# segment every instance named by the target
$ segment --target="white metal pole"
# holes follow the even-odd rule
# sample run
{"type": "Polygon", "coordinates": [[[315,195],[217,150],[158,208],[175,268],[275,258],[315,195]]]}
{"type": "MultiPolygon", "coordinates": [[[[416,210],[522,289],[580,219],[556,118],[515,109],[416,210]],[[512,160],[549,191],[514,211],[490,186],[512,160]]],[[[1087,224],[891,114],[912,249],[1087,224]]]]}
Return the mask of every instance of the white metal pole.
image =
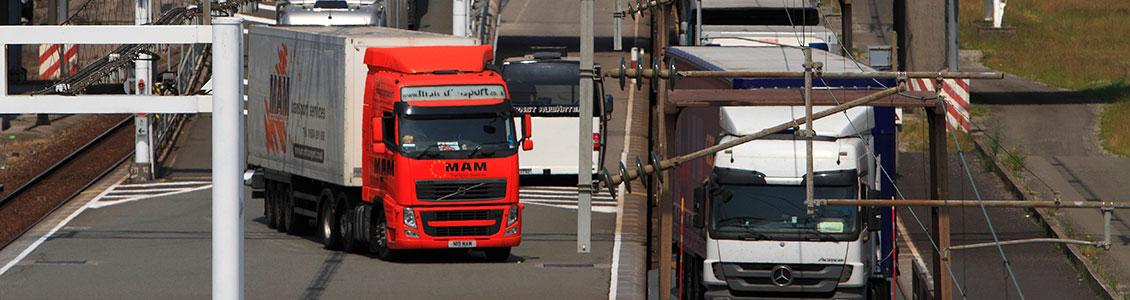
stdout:
{"type": "Polygon", "coordinates": [[[1003,15],[1006,4],[1005,0],[993,0],[993,28],[1001,28],[1003,21],[1003,15]]]}
{"type": "Polygon", "coordinates": [[[212,162],[212,279],[213,299],[243,299],[244,294],[243,223],[244,193],[240,176],[244,167],[244,133],[242,92],[242,18],[221,17],[213,19],[213,65],[212,162]]]}
{"type": "MultiPolygon", "coordinates": [[[[144,180],[148,180],[152,179],[153,170],[152,165],[152,156],[153,148],[149,136],[151,133],[151,117],[147,114],[135,114],[135,121],[136,128],[135,133],[135,144],[134,167],[137,168],[137,173],[133,174],[139,179],[144,180]]],[[[135,62],[135,80],[136,95],[150,95],[152,83],[151,77],[152,69],[152,64],[151,57],[147,54],[138,54],[138,58],[135,62]]],[[[135,0],[135,25],[141,25],[150,22],[150,0],[135,0]]]]}
{"type": "Polygon", "coordinates": [[[622,1],[618,0],[613,0],[615,3],[615,8],[613,28],[613,51],[622,51],[622,40],[623,36],[622,31],[622,22],[624,14],[622,6],[622,1]]]}
{"type": "Polygon", "coordinates": [[[463,37],[467,37],[468,19],[467,13],[468,9],[467,4],[469,0],[453,0],[453,12],[452,35],[463,37]]]}
{"type": "Polygon", "coordinates": [[[594,44],[593,21],[593,0],[581,0],[580,24],[581,33],[580,40],[580,53],[581,59],[580,66],[582,74],[580,79],[579,122],[578,191],[577,231],[578,235],[577,248],[578,253],[589,253],[591,249],[591,213],[592,188],[593,126],[592,122],[594,94],[593,77],[583,75],[586,74],[600,76],[593,71],[594,44]]]}

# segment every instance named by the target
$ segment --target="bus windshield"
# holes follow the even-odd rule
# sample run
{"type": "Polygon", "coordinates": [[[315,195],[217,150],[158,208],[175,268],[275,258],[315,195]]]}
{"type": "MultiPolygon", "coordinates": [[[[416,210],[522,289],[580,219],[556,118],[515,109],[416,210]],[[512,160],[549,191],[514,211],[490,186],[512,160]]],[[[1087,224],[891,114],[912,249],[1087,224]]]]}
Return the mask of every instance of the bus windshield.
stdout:
{"type": "MultiPolygon", "coordinates": [[[[528,113],[535,116],[577,116],[579,112],[579,82],[580,78],[579,65],[576,61],[558,61],[554,62],[516,62],[505,65],[503,71],[512,104],[521,113],[528,113]]],[[[600,116],[599,102],[594,94],[594,116],[600,116]]]]}

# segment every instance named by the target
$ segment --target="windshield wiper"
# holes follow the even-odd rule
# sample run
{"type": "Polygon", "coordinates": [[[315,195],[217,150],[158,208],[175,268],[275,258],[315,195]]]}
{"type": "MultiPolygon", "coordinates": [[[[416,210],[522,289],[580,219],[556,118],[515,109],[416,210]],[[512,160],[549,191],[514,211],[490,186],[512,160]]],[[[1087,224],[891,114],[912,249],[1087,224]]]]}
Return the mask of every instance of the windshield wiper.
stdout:
{"type": "MultiPolygon", "coordinates": [[[[479,153],[482,149],[484,145],[494,145],[505,144],[509,145],[509,141],[496,141],[494,142],[482,143],[476,146],[472,151],[468,153],[467,157],[470,158],[474,157],[475,154],[479,153]]],[[[486,155],[492,155],[497,151],[490,151],[488,152],[482,152],[486,155]]]]}
{"type": "Polygon", "coordinates": [[[763,233],[748,231],[750,229],[747,229],[747,232],[739,236],[741,239],[753,241],[754,240],[770,240],[771,238],[767,235],[763,233]]]}
{"type": "Polygon", "coordinates": [[[475,188],[477,188],[486,184],[486,182],[482,182],[471,186],[463,186],[459,187],[457,191],[451,193],[441,197],[438,198],[434,201],[442,201],[446,199],[447,198],[457,195],[461,195],[475,188]]]}
{"type": "Polygon", "coordinates": [[[429,146],[420,152],[414,159],[419,159],[423,157],[425,155],[429,154],[429,151],[433,149],[438,149],[439,144],[434,144],[429,146]]]}

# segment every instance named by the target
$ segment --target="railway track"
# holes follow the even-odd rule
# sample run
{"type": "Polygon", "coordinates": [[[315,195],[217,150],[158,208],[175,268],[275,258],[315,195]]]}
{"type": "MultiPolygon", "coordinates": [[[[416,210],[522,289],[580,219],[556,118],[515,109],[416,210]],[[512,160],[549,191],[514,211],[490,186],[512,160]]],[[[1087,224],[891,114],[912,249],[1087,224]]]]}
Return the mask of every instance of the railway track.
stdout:
{"type": "Polygon", "coordinates": [[[134,128],[132,117],[124,117],[105,131],[69,153],[64,158],[53,164],[0,199],[0,249],[5,247],[29,230],[52,212],[93,184],[129,158],[133,153],[134,128]]]}

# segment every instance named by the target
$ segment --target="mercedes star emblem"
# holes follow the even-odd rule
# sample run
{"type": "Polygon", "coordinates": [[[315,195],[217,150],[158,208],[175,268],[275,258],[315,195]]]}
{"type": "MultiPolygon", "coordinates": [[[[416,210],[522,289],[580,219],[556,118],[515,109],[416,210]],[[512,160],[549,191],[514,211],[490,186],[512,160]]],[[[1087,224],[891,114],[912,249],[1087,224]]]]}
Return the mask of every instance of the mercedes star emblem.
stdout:
{"type": "Polygon", "coordinates": [[[783,265],[778,265],[773,268],[771,274],[771,281],[776,285],[780,287],[788,286],[792,283],[793,279],[793,272],[789,266],[783,265]]]}

